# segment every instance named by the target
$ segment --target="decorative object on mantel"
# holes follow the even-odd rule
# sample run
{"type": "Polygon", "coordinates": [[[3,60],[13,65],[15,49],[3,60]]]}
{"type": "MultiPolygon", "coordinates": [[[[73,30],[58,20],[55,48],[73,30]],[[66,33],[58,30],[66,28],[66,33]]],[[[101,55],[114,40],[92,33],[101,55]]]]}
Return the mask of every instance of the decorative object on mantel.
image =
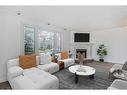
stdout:
{"type": "Polygon", "coordinates": [[[72,58],[72,54],[70,50],[69,51],[69,58],[72,58]]]}
{"type": "Polygon", "coordinates": [[[99,47],[97,51],[97,55],[99,55],[100,59],[99,60],[100,62],[104,62],[104,56],[108,55],[107,54],[107,49],[104,44],[100,44],[102,45],[99,45],[99,47]]]}

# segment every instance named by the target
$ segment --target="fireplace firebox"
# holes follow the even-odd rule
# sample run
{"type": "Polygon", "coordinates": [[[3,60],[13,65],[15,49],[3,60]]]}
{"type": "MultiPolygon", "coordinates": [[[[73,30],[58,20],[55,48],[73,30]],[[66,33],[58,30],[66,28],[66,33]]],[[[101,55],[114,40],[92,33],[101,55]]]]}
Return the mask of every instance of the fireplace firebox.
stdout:
{"type": "Polygon", "coordinates": [[[78,58],[78,53],[82,54],[80,55],[84,54],[84,58],[87,58],[87,49],[76,49],[76,58],[78,58]]]}

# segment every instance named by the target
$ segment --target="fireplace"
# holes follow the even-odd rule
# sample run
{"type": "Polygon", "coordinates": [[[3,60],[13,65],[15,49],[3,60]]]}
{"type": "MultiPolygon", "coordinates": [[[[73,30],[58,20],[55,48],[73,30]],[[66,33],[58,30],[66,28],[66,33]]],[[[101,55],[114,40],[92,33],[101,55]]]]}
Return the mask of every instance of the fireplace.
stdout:
{"type": "Polygon", "coordinates": [[[84,59],[92,59],[92,44],[90,43],[75,43],[72,45],[72,49],[70,49],[74,51],[74,58],[77,59],[78,58],[77,55],[78,51],[79,52],[84,55],[84,59]]]}
{"type": "MultiPolygon", "coordinates": [[[[93,43],[90,43],[90,38],[89,36],[89,41],[87,42],[75,42],[74,38],[75,34],[75,33],[80,33],[78,32],[72,31],[70,31],[72,32],[71,33],[70,36],[71,34],[70,39],[70,49],[73,54],[74,59],[76,60],[77,58],[77,54],[78,50],[79,52],[84,54],[85,53],[84,59],[92,59],[92,49],[93,43]]],[[[85,32],[79,32],[82,33],[83,33],[85,32]]],[[[90,32],[87,33],[90,34],[90,32]]]]}
{"type": "Polygon", "coordinates": [[[81,53],[79,54],[84,55],[84,58],[87,58],[87,49],[76,49],[76,58],[78,58],[78,53],[81,53]]]}

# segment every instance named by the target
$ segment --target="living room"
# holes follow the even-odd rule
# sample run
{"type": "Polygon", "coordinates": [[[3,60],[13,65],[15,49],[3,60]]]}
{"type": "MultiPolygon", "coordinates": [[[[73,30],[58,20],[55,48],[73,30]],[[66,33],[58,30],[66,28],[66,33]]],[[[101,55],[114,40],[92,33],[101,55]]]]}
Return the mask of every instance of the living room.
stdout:
{"type": "MultiPolygon", "coordinates": [[[[113,76],[116,78],[110,79],[109,74],[115,64],[115,66],[123,65],[127,61],[126,59],[127,55],[126,51],[127,45],[126,46],[127,38],[126,40],[127,30],[127,23],[126,19],[127,13],[127,6],[1,6],[0,11],[1,15],[0,16],[0,32],[1,30],[0,39],[1,47],[0,51],[2,55],[0,58],[1,63],[0,64],[0,84],[1,89],[87,89],[127,89],[127,85],[122,86],[121,83],[114,87],[113,83],[121,81],[125,84],[127,84],[127,78],[123,79],[124,78],[113,76]],[[51,67],[46,73],[50,72],[47,80],[52,81],[53,78],[54,85],[52,82],[49,87],[44,85],[40,83],[40,88],[36,84],[32,84],[27,81],[28,86],[24,85],[27,78],[25,74],[21,77],[18,76],[10,80],[15,82],[11,84],[14,84],[12,88],[10,85],[11,83],[8,83],[8,70],[9,72],[8,65],[10,60],[18,58],[22,55],[34,53],[40,57],[43,57],[43,59],[40,58],[41,61],[46,60],[41,53],[51,53],[50,55],[56,54],[62,52],[66,53],[70,53],[70,58],[61,62],[62,59],[58,61],[58,65],[55,64],[52,72],[51,67]],[[90,74],[85,76],[86,72],[84,71],[77,76],[75,71],[74,73],[72,68],[69,67],[81,64],[86,66],[86,70],[89,68],[94,71],[90,74]],[[96,53],[100,45],[104,45],[107,53],[103,56],[96,53]],[[81,55],[82,57],[82,49],[86,56],[83,58],[83,62],[79,62],[75,63],[77,61],[75,60],[82,61],[77,55],[79,51],[76,50],[80,50],[81,55]],[[32,43],[26,43],[29,42],[28,37],[29,37],[33,40],[32,43]],[[100,62],[100,57],[103,57],[104,62],[100,62]],[[62,65],[60,64],[64,64],[64,67],[58,67],[62,65]],[[82,34],[85,37],[81,38],[82,34]]],[[[40,74],[40,72],[44,73],[41,67],[38,66],[35,74],[40,74]]],[[[36,82],[40,82],[40,80],[36,78],[36,82]]],[[[116,68],[116,70],[120,70],[120,68],[116,68]]],[[[26,75],[30,77],[32,75],[26,75]]],[[[47,82],[46,80],[42,82],[47,82]]],[[[39,65],[43,65],[39,63],[39,65]]]]}

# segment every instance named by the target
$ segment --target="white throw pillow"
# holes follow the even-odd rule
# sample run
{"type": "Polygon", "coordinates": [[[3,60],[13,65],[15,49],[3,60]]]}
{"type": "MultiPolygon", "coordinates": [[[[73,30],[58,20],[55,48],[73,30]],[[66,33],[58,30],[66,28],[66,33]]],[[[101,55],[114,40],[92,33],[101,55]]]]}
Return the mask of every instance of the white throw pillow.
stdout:
{"type": "Polygon", "coordinates": [[[49,55],[45,55],[47,56],[47,60],[50,64],[52,60],[52,59],[51,55],[47,54],[49,55]]]}
{"type": "Polygon", "coordinates": [[[17,66],[12,66],[14,67],[10,67],[8,70],[8,74],[12,77],[16,77],[23,74],[23,69],[21,67],[17,66]]]}
{"type": "Polygon", "coordinates": [[[51,56],[49,55],[44,54],[46,53],[41,53],[40,56],[40,64],[46,64],[51,63],[51,56]]]}
{"type": "Polygon", "coordinates": [[[36,64],[39,65],[40,64],[40,60],[39,56],[36,56],[36,64]]]}
{"type": "Polygon", "coordinates": [[[8,61],[7,66],[8,68],[16,66],[20,65],[19,64],[19,59],[18,58],[16,59],[12,59],[8,61]]]}

